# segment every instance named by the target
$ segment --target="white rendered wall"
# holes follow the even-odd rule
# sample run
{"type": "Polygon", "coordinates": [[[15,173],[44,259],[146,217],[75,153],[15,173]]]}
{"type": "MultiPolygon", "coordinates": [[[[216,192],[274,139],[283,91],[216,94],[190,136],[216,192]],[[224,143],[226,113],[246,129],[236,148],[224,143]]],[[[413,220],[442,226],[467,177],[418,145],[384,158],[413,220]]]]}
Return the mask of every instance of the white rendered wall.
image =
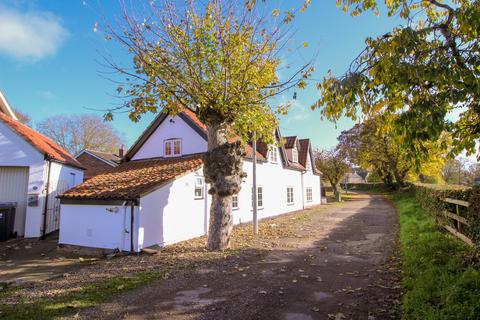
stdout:
{"type": "MultiPolygon", "coordinates": [[[[61,204],[61,213],[59,243],[65,244],[108,249],[118,249],[122,251],[130,251],[130,230],[131,206],[111,205],[79,205],[61,204]]],[[[134,230],[138,230],[138,207],[135,207],[134,230]]],[[[137,243],[138,233],[134,232],[134,243],[137,243]]]]}
{"type": "MultiPolygon", "coordinates": [[[[140,202],[139,237],[139,247],[142,248],[158,244],[162,246],[186,240],[200,236],[205,235],[208,229],[208,216],[210,199],[195,199],[194,195],[195,185],[195,178],[199,176],[203,176],[202,168],[195,172],[190,173],[171,182],[159,189],[141,198],[140,202]]],[[[206,186],[204,186],[204,195],[206,195],[206,186]]]]}
{"type": "MultiPolygon", "coordinates": [[[[303,209],[302,199],[301,172],[294,170],[284,169],[280,161],[277,163],[257,163],[257,187],[263,187],[263,208],[258,208],[258,219],[261,219],[303,209]],[[294,196],[294,200],[293,204],[287,204],[287,187],[293,187],[294,196]]],[[[235,224],[248,222],[252,221],[253,214],[252,207],[252,191],[253,181],[252,172],[254,163],[245,159],[243,168],[247,175],[245,181],[239,194],[239,208],[233,212],[235,224]]]]}
{"type": "Polygon", "coordinates": [[[183,120],[179,116],[175,117],[167,116],[166,118],[137,152],[132,159],[133,160],[152,158],[163,157],[164,155],[164,141],[168,139],[182,139],[182,154],[192,154],[204,152],[207,150],[207,141],[203,138],[183,120]]]}
{"type": "Polygon", "coordinates": [[[17,231],[20,236],[31,237],[36,237],[40,236],[40,229],[35,227],[39,225],[42,217],[43,198],[45,166],[46,162],[43,155],[23,139],[14,132],[6,125],[0,121],[0,166],[20,166],[29,167],[28,193],[33,194],[39,194],[39,199],[38,206],[34,207],[27,207],[25,212],[16,212],[24,216],[25,224],[22,228],[18,228],[17,231]]]}
{"type": "MultiPolygon", "coordinates": [[[[305,196],[304,197],[305,207],[315,206],[320,204],[321,202],[321,193],[320,176],[318,175],[313,174],[312,167],[312,165],[310,165],[310,169],[304,173],[303,177],[304,191],[305,196]],[[306,192],[307,187],[311,187],[312,189],[312,201],[307,201],[306,192]]],[[[307,158],[307,162],[311,162],[310,155],[308,155],[307,158]]]]}

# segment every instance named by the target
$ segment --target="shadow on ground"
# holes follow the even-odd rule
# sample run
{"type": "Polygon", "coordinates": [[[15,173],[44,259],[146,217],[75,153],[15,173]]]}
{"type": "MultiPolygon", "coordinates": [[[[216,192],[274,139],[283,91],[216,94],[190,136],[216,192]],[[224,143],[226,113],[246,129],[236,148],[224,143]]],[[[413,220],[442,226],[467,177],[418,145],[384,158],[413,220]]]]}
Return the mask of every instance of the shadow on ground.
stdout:
{"type": "Polygon", "coordinates": [[[383,198],[364,195],[352,197],[346,204],[327,213],[314,214],[300,225],[293,236],[281,239],[274,249],[250,248],[239,250],[236,254],[214,259],[180,273],[171,279],[159,281],[116,298],[112,302],[84,312],[80,317],[89,318],[116,319],[120,318],[193,319],[275,319],[298,320],[321,319],[399,319],[399,306],[401,293],[399,263],[397,255],[398,221],[395,210],[389,202],[383,198]]]}

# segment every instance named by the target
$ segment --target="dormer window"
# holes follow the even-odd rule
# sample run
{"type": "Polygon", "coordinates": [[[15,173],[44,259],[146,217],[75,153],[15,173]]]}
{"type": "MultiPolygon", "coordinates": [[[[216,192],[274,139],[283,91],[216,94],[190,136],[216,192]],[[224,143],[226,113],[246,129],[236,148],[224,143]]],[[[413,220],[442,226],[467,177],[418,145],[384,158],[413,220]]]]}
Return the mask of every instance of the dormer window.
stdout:
{"type": "Polygon", "coordinates": [[[170,157],[181,156],[182,152],[181,141],[181,139],[170,139],[164,141],[164,145],[165,157],[170,157]]]}
{"type": "Polygon", "coordinates": [[[295,148],[293,149],[292,150],[292,160],[294,163],[298,163],[298,152],[296,148],[295,148]]]}
{"type": "Polygon", "coordinates": [[[276,163],[278,162],[278,158],[277,149],[275,146],[270,146],[269,149],[268,153],[268,157],[270,162],[276,163]]]}

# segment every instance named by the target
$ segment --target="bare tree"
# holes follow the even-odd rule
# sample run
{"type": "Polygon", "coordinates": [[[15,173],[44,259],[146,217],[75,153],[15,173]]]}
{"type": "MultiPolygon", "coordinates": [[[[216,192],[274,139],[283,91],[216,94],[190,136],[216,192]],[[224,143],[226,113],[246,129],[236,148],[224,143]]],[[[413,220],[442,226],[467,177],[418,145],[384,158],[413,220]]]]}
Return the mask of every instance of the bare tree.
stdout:
{"type": "Polygon", "coordinates": [[[123,139],[119,133],[112,127],[110,123],[106,123],[100,116],[92,115],[58,115],[46,119],[37,124],[37,130],[49,137],[74,156],[84,149],[89,149],[99,151],[116,153],[119,146],[123,143],[123,139]]]}
{"type": "Polygon", "coordinates": [[[29,125],[31,124],[31,118],[28,114],[24,113],[17,109],[14,109],[14,112],[17,118],[20,122],[24,124],[29,125]]]}

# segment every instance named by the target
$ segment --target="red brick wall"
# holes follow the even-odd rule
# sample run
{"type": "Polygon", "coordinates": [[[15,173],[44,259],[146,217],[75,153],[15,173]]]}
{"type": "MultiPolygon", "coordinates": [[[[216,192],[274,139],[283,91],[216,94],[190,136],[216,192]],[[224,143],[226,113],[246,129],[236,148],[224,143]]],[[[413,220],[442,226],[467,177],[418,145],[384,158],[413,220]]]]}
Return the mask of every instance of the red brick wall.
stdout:
{"type": "Polygon", "coordinates": [[[84,180],[86,180],[96,175],[104,173],[112,169],[113,169],[113,167],[98,159],[86,153],[82,153],[79,157],[75,158],[86,168],[84,175],[84,180]]]}

